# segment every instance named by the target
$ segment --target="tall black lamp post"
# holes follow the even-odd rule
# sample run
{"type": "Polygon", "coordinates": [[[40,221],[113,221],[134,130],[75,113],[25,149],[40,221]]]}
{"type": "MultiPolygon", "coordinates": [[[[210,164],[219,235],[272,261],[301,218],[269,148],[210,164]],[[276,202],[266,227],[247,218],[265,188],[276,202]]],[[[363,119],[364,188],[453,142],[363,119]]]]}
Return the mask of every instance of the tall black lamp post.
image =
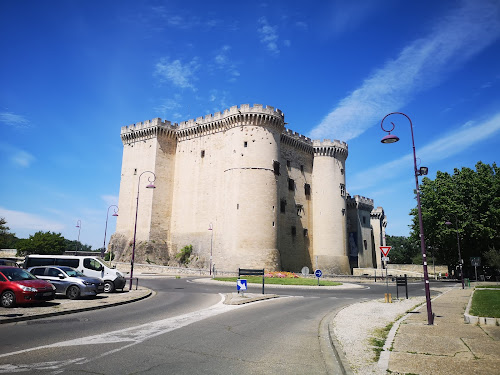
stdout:
{"type": "Polygon", "coordinates": [[[381,124],[382,130],[388,133],[381,141],[383,143],[394,143],[400,140],[396,135],[391,135],[390,132],[395,129],[395,124],[391,121],[392,128],[389,130],[384,129],[383,124],[385,119],[389,116],[395,114],[403,115],[409,120],[411,132],[414,163],[414,170],[416,189],[420,234],[421,249],[423,260],[423,270],[424,276],[427,311],[428,324],[433,325],[434,316],[432,312],[430,293],[429,277],[428,276],[427,259],[424,232],[420,200],[418,176],[427,175],[428,171],[428,167],[421,167],[417,170],[417,162],[414,139],[413,128],[411,119],[405,114],[401,112],[391,112],[382,119],[381,124]]]}
{"type": "MultiPolygon", "coordinates": [[[[455,223],[457,239],[458,254],[459,260],[459,266],[461,277],[462,289],[464,289],[464,281],[463,270],[462,265],[463,261],[461,257],[460,243],[459,238],[458,224],[458,220],[456,216],[454,215],[452,216],[455,216],[455,223]]],[[[445,224],[448,225],[453,225],[450,221],[446,221],[445,224]]]]}
{"type": "Polygon", "coordinates": [[[149,173],[153,175],[153,178],[149,177],[148,178],[149,184],[145,187],[148,188],[155,188],[155,184],[154,186],[153,183],[156,179],[156,175],[153,172],[149,171],[144,171],[139,175],[137,193],[136,207],[135,218],[134,231],[133,244],[131,261],[130,282],[129,289],[132,290],[133,276],[133,271],[135,254],[136,238],[137,221],[138,213],[139,196],[140,188],[140,180],[143,174],[145,173],[149,173]]]}

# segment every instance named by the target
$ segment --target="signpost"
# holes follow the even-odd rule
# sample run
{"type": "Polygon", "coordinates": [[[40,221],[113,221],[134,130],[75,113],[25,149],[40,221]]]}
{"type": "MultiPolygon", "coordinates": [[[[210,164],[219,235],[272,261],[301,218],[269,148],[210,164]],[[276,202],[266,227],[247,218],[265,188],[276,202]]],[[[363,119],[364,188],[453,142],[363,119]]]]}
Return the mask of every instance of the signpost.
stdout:
{"type": "Polygon", "coordinates": [[[320,269],[316,269],[315,272],[315,276],[317,277],[318,281],[318,286],[320,286],[319,280],[322,275],[322,271],[320,269]]]}
{"type": "Polygon", "coordinates": [[[476,282],[478,280],[477,275],[477,267],[480,266],[481,266],[481,258],[479,257],[472,257],[470,258],[471,262],[471,265],[475,267],[475,278],[476,282]]]}
{"type": "Polygon", "coordinates": [[[384,261],[384,265],[386,270],[386,288],[387,292],[385,295],[385,302],[391,303],[392,301],[391,294],[389,293],[388,282],[388,272],[387,263],[389,260],[388,255],[391,249],[391,246],[380,246],[380,249],[383,255],[382,260],[384,261]]]}
{"type": "Polygon", "coordinates": [[[238,292],[242,291],[242,296],[243,294],[243,292],[247,290],[247,280],[245,279],[238,279],[237,282],[237,290],[238,292]]]}

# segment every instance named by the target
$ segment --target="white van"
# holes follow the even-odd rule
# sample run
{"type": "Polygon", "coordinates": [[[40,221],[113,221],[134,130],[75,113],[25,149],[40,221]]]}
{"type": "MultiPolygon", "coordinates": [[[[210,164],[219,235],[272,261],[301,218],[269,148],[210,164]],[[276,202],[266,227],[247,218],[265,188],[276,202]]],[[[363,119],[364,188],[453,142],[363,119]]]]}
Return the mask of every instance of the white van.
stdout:
{"type": "Polygon", "coordinates": [[[27,255],[22,266],[25,269],[36,266],[56,265],[63,266],[69,266],[83,273],[85,276],[101,278],[104,282],[104,291],[109,293],[117,289],[123,289],[127,281],[119,271],[108,267],[95,257],[87,256],[75,256],[53,255],[27,255]]]}

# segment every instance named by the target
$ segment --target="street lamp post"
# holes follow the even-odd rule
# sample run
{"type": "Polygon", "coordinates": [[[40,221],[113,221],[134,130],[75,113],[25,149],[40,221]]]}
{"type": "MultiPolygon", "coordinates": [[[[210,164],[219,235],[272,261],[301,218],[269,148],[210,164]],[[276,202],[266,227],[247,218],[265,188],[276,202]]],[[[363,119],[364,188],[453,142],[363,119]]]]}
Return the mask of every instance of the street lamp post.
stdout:
{"type": "MultiPolygon", "coordinates": [[[[457,238],[458,255],[459,259],[459,265],[461,277],[462,289],[464,289],[464,281],[462,264],[463,262],[461,256],[460,243],[459,239],[458,222],[456,215],[452,215],[455,216],[455,222],[457,238]]],[[[451,225],[453,224],[449,221],[446,221],[445,224],[447,225],[451,225]]]]}
{"type": "MultiPolygon", "coordinates": [[[[109,210],[111,207],[115,207],[114,212],[112,215],[112,216],[116,217],[118,216],[117,212],[119,211],[118,206],[114,205],[110,205],[107,210],[107,214],[105,228],[104,238],[103,247],[101,250],[101,257],[104,258],[105,246],[106,241],[107,227],[109,214],[109,210]]],[[[111,262],[111,253],[110,255],[110,264],[111,262]]]]}
{"type": "Polygon", "coordinates": [[[384,129],[383,124],[384,120],[389,116],[395,114],[403,115],[409,120],[411,132],[414,163],[414,171],[416,188],[416,192],[418,211],[420,234],[421,249],[423,260],[423,270],[424,276],[427,311],[428,325],[433,325],[434,316],[432,312],[430,293],[430,288],[428,275],[426,250],[423,224],[419,189],[418,176],[426,175],[428,172],[428,167],[422,167],[417,170],[417,162],[414,139],[413,128],[411,119],[405,114],[401,112],[393,112],[388,114],[382,119],[381,124],[382,130],[388,133],[381,141],[383,143],[394,143],[400,140],[396,135],[391,135],[390,132],[395,129],[395,124],[391,121],[392,128],[389,130],[384,129]]]}
{"type": "Polygon", "coordinates": [[[210,222],[208,230],[211,231],[211,239],[210,256],[210,275],[212,275],[212,264],[213,256],[212,258],[213,252],[212,254],[213,244],[213,224],[211,223],[210,222]]]}
{"type": "Polygon", "coordinates": [[[76,228],[78,228],[78,236],[77,243],[75,245],[75,256],[77,255],[79,239],[80,237],[81,224],[81,220],[77,220],[77,223],[76,228]]]}
{"type": "Polygon", "coordinates": [[[154,176],[153,177],[152,181],[149,176],[148,178],[149,184],[145,187],[148,188],[154,188],[156,187],[152,183],[156,180],[156,176],[153,172],[149,171],[144,171],[139,175],[137,193],[136,205],[135,220],[134,229],[133,246],[132,253],[131,262],[130,281],[129,290],[132,290],[132,285],[134,261],[135,256],[136,236],[137,222],[138,212],[139,196],[140,186],[140,182],[141,176],[145,173],[150,173],[154,176]]]}

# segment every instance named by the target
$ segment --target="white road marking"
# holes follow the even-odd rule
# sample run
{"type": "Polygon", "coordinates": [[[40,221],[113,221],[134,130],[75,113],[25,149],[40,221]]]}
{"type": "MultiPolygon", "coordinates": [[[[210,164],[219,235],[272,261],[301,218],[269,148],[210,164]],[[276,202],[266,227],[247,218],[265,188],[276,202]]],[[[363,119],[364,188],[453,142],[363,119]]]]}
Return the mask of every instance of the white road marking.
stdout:
{"type": "Polygon", "coordinates": [[[83,364],[116,352],[120,351],[149,339],[186,326],[199,321],[230,311],[246,306],[244,305],[227,305],[223,304],[223,295],[220,302],[209,308],[137,326],[110,332],[56,343],[3,354],[0,355],[1,358],[47,348],[60,348],[74,346],[117,343],[124,342],[130,342],[128,345],[103,353],[97,357],[88,358],[81,358],[57,362],[58,361],[21,365],[0,365],[0,373],[19,372],[30,371],[35,369],[44,370],[50,369],[55,370],[73,363],[83,364]]]}

